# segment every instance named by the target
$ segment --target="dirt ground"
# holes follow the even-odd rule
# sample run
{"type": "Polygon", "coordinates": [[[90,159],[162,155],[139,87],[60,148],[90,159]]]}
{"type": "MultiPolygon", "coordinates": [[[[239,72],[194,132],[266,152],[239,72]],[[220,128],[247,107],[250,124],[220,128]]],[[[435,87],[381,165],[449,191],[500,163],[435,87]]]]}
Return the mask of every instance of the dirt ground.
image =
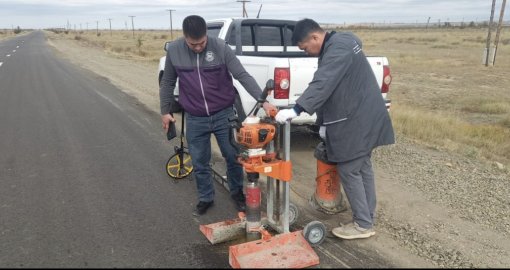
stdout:
{"type": "MultiPolygon", "coordinates": [[[[359,245],[372,249],[386,257],[398,267],[422,268],[427,267],[462,268],[505,268],[510,266],[510,192],[508,183],[509,177],[508,172],[488,162],[476,162],[467,158],[432,147],[423,146],[397,134],[397,144],[375,150],[373,159],[376,177],[378,200],[376,236],[365,240],[359,240],[359,245]]],[[[75,41],[51,38],[47,42],[56,48],[57,53],[74,63],[107,78],[121,89],[136,97],[149,108],[159,113],[159,101],[157,79],[157,63],[150,64],[117,58],[107,55],[97,48],[79,46],[75,41]]],[[[309,151],[315,144],[314,140],[308,140],[305,133],[300,143],[293,151],[309,151]]],[[[310,194],[312,187],[301,185],[293,191],[297,194],[310,194]]],[[[323,217],[330,224],[338,223],[338,217],[323,217]]],[[[345,212],[340,214],[340,221],[348,219],[351,213],[345,212]]],[[[298,163],[294,165],[296,175],[300,174],[299,167],[307,165],[298,163]]]]}

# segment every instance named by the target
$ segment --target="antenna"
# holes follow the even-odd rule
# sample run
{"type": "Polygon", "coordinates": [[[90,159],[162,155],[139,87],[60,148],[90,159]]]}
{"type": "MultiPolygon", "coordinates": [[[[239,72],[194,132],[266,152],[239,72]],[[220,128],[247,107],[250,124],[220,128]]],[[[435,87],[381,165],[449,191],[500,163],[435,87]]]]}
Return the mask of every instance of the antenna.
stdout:
{"type": "Polygon", "coordinates": [[[262,3],[259,8],[259,10],[256,18],[258,19],[259,17],[262,6],[262,3]]]}

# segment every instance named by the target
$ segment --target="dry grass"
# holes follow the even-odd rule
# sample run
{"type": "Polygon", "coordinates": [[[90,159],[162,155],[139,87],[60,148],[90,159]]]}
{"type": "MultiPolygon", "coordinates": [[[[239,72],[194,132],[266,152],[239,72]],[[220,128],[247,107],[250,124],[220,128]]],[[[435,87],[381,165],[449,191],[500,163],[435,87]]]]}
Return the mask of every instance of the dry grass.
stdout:
{"type": "MultiPolygon", "coordinates": [[[[393,81],[389,95],[392,100],[391,114],[397,134],[407,136],[425,144],[458,152],[469,156],[489,159],[510,165],[510,39],[507,33],[509,29],[503,29],[501,37],[495,66],[486,67],[482,64],[483,52],[488,29],[356,29],[350,30],[359,36],[364,44],[364,50],[367,55],[379,55],[389,57],[393,81]]],[[[58,38],[73,39],[85,45],[98,47],[117,57],[127,58],[156,63],[164,53],[163,45],[170,37],[169,31],[136,31],[134,38],[131,31],[113,31],[111,37],[109,31],[104,31],[98,36],[95,31],[76,33],[58,34],[58,38]]],[[[183,33],[174,31],[174,38],[180,37],[183,33]]]]}
{"type": "Polygon", "coordinates": [[[0,29],[0,40],[1,40],[13,37],[17,35],[22,35],[27,33],[27,31],[23,31],[22,29],[21,33],[17,34],[14,33],[13,30],[9,29],[0,29]]]}
{"type": "MultiPolygon", "coordinates": [[[[152,62],[158,62],[160,57],[165,53],[163,50],[164,42],[170,40],[170,35],[169,31],[135,31],[134,37],[132,31],[115,30],[117,31],[99,31],[99,34],[94,31],[71,31],[68,33],[61,32],[56,34],[57,38],[73,39],[85,46],[91,46],[100,48],[117,57],[152,62]]],[[[180,37],[181,35],[180,31],[174,31],[174,38],[180,37]]]]}
{"type": "Polygon", "coordinates": [[[393,105],[391,113],[395,128],[400,133],[425,143],[454,150],[467,155],[481,157],[508,164],[510,160],[510,47],[504,33],[509,29],[502,30],[495,66],[484,67],[482,61],[488,29],[402,29],[398,30],[353,30],[364,42],[364,49],[367,55],[383,55],[388,57],[392,71],[393,81],[390,93],[393,105]]]}

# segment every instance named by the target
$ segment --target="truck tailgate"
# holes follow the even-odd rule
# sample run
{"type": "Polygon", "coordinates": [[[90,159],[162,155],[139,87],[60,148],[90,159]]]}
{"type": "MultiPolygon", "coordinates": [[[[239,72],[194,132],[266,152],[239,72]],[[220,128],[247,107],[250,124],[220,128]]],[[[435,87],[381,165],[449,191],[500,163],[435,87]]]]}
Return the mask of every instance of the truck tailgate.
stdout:
{"type": "Polygon", "coordinates": [[[295,105],[296,101],[302,94],[312,80],[314,73],[317,69],[318,62],[318,58],[314,57],[306,57],[302,58],[289,58],[290,76],[290,82],[289,105],[295,105]]]}

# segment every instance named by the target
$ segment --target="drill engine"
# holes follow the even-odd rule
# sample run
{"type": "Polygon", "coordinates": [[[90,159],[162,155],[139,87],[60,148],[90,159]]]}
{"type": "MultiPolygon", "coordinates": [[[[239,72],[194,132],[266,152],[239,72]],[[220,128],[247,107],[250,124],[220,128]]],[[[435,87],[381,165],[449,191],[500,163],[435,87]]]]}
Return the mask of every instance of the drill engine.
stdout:
{"type": "Polygon", "coordinates": [[[276,130],[275,125],[270,123],[266,123],[258,117],[254,116],[251,116],[246,118],[241,127],[237,133],[236,137],[237,143],[241,145],[241,158],[245,159],[251,157],[262,156],[266,154],[265,148],[267,144],[273,140],[275,135],[276,130]]]}

